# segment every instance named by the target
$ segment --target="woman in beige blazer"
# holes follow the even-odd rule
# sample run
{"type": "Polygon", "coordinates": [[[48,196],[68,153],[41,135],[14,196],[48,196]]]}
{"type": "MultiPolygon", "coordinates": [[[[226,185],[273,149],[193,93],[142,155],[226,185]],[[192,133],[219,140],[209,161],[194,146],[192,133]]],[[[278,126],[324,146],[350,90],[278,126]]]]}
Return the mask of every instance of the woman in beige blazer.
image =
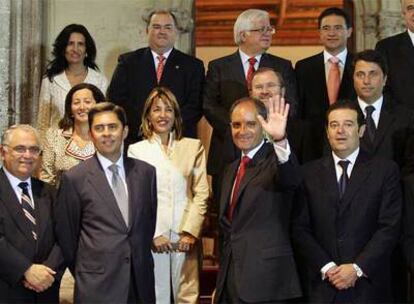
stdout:
{"type": "Polygon", "coordinates": [[[154,235],[153,246],[155,285],[157,303],[171,303],[171,293],[174,298],[174,303],[197,303],[199,294],[199,262],[198,241],[207,207],[207,201],[209,193],[206,170],[205,157],[205,151],[199,139],[182,138],[182,122],[179,107],[175,97],[169,89],[163,87],[159,87],[152,90],[144,106],[141,129],[144,140],[129,146],[128,156],[148,162],[156,168],[158,205],[156,230],[154,235]]]}

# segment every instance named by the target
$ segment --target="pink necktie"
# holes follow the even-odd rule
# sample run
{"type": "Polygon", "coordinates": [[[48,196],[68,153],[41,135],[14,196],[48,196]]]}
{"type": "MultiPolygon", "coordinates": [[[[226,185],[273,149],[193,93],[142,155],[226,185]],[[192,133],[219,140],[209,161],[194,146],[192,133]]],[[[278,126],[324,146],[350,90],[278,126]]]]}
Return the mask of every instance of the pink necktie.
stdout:
{"type": "Polygon", "coordinates": [[[239,169],[237,173],[235,181],[232,195],[229,207],[228,208],[228,218],[231,222],[232,220],[233,214],[237,201],[236,199],[238,195],[240,184],[245,174],[246,167],[250,160],[251,159],[247,156],[243,156],[243,157],[240,164],[239,169]]]}
{"type": "Polygon", "coordinates": [[[252,80],[253,75],[255,71],[255,66],[254,66],[256,62],[257,61],[255,57],[252,57],[248,59],[249,65],[246,77],[247,85],[248,89],[250,89],[250,85],[252,80]]]}
{"type": "Polygon", "coordinates": [[[165,63],[165,59],[166,59],[163,55],[159,55],[158,57],[157,55],[158,63],[156,73],[157,78],[157,82],[160,83],[160,81],[163,71],[165,63]]]}
{"type": "Polygon", "coordinates": [[[330,64],[330,68],[329,69],[327,86],[328,92],[329,103],[332,104],[337,101],[339,91],[340,83],[340,74],[339,63],[339,59],[335,57],[331,57],[329,60],[330,64]]]}

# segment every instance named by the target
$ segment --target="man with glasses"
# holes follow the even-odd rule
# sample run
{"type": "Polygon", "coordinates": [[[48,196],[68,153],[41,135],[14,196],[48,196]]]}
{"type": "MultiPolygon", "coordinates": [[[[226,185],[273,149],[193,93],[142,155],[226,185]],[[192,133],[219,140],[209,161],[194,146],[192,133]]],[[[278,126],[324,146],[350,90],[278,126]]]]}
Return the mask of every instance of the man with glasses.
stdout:
{"type": "Polygon", "coordinates": [[[270,24],[270,17],[266,11],[255,9],[249,9],[239,15],[234,25],[234,39],[238,49],[235,53],[209,62],[203,98],[203,104],[204,114],[213,129],[208,158],[207,168],[208,172],[213,178],[212,182],[214,196],[216,203],[219,197],[220,177],[225,166],[239,157],[240,151],[234,145],[231,138],[229,110],[234,101],[240,98],[249,96],[249,89],[253,73],[260,67],[270,67],[279,72],[285,81],[287,102],[291,104],[291,117],[295,111],[297,99],[296,82],[291,62],[282,58],[266,53],[270,46],[275,29],[270,24]]]}
{"type": "Polygon", "coordinates": [[[330,104],[334,103],[338,99],[351,99],[355,98],[355,93],[353,88],[351,67],[352,59],[352,55],[347,49],[347,42],[351,35],[352,31],[351,22],[349,17],[346,12],[339,8],[331,7],[323,11],[318,18],[318,25],[321,42],[324,48],[323,52],[299,61],[295,64],[295,70],[298,84],[299,102],[299,113],[304,125],[305,141],[300,153],[299,158],[304,162],[321,157],[328,146],[324,134],[325,114],[330,104]]]}
{"type": "Polygon", "coordinates": [[[169,88],[175,95],[179,104],[182,115],[184,130],[184,136],[197,138],[197,124],[202,115],[202,87],[204,80],[204,66],[201,60],[181,52],[173,47],[179,32],[176,18],[171,12],[160,10],[150,13],[146,29],[149,46],[121,55],[118,61],[118,65],[113,75],[107,94],[110,100],[123,107],[126,111],[131,130],[126,140],[126,146],[141,139],[139,131],[144,103],[150,92],[155,86],[164,86],[169,88]]]}
{"type": "Polygon", "coordinates": [[[281,303],[301,296],[301,291],[290,241],[290,221],[293,191],[299,186],[301,178],[299,165],[291,153],[286,134],[289,106],[280,95],[269,100],[268,108],[259,100],[248,97],[237,100],[230,109],[232,140],[243,155],[226,167],[222,185],[219,214],[219,223],[223,239],[215,301],[217,303],[281,303]],[[265,131],[273,143],[266,142],[263,135],[265,131]]]}
{"type": "Polygon", "coordinates": [[[39,180],[31,177],[38,164],[41,152],[37,130],[28,125],[14,125],[5,131],[2,137],[0,149],[3,166],[0,171],[0,303],[59,303],[59,281],[62,274],[63,259],[59,248],[56,244],[53,229],[52,211],[55,195],[53,188],[39,180]]]}

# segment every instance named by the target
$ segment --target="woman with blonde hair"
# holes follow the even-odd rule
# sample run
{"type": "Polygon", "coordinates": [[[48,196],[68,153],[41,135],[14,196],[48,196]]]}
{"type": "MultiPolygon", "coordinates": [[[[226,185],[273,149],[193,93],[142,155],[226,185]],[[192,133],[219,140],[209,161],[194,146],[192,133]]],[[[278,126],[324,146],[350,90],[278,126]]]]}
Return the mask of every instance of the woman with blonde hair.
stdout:
{"type": "Polygon", "coordinates": [[[153,240],[153,249],[156,298],[158,303],[171,303],[172,296],[175,303],[197,303],[199,294],[199,248],[198,243],[205,214],[207,210],[207,201],[209,193],[206,170],[205,157],[205,152],[200,140],[182,137],[182,120],[177,100],[169,89],[162,87],[157,87],[151,91],[144,106],[141,129],[144,140],[130,146],[127,155],[147,162],[156,167],[157,179],[157,194],[158,202],[156,230],[153,240]]]}

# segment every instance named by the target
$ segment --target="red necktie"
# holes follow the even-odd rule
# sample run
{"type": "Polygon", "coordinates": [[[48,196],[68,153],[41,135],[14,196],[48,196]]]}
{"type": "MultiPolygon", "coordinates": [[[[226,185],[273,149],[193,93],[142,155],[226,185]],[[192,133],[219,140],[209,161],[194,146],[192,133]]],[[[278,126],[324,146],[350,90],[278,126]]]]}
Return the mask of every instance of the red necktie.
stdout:
{"type": "Polygon", "coordinates": [[[252,80],[253,75],[255,71],[255,66],[254,66],[256,62],[257,61],[255,57],[252,57],[248,59],[249,65],[246,77],[247,85],[248,89],[250,89],[250,85],[252,80]]]}
{"type": "Polygon", "coordinates": [[[165,59],[166,59],[163,55],[159,55],[158,57],[157,55],[158,63],[156,73],[157,78],[157,82],[159,83],[162,75],[165,63],[165,59]]]}
{"type": "Polygon", "coordinates": [[[329,60],[330,64],[330,66],[328,74],[328,80],[327,84],[329,103],[332,104],[337,101],[339,91],[340,83],[340,74],[339,63],[339,59],[335,57],[331,57],[329,60]]]}
{"type": "Polygon", "coordinates": [[[243,178],[245,174],[246,167],[250,160],[251,159],[247,156],[243,156],[243,157],[240,164],[239,169],[237,173],[235,181],[232,195],[229,207],[228,208],[228,218],[231,222],[232,219],[234,210],[237,202],[236,198],[237,198],[241,181],[243,178]]]}

